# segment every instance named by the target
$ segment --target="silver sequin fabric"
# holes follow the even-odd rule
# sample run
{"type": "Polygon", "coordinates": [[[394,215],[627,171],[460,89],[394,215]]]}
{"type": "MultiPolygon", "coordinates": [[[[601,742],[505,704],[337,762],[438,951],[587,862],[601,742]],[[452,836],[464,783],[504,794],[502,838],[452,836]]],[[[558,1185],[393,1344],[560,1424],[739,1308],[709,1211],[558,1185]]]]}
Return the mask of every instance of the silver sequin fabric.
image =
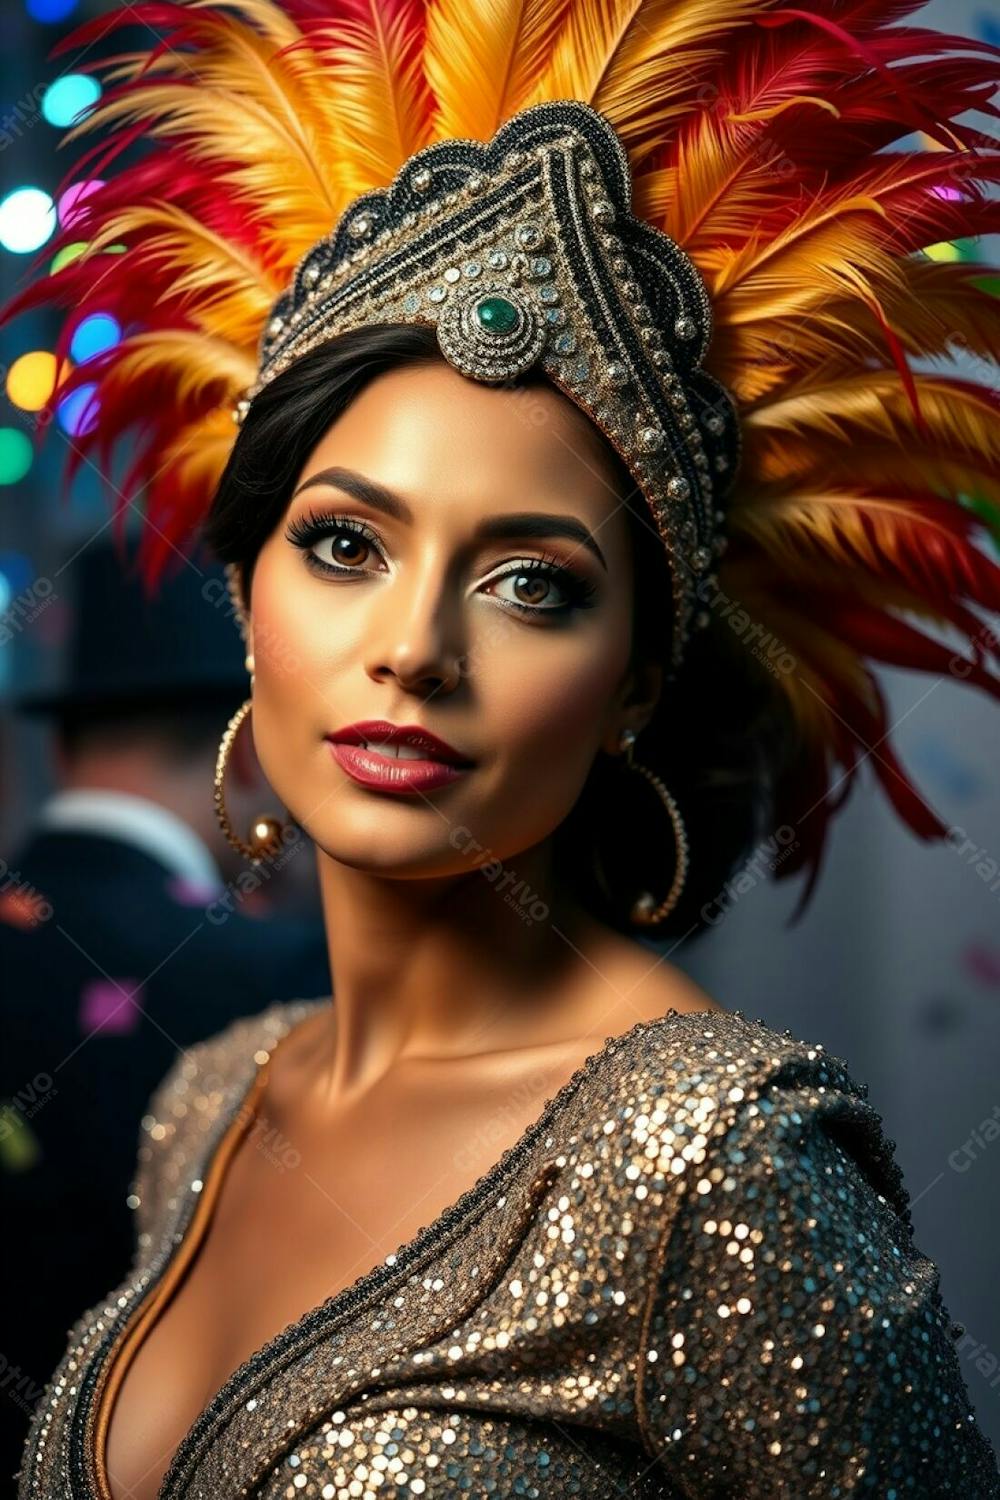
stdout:
{"type": "MultiPolygon", "coordinates": [[[[387,1500],[577,1496],[585,1500],[806,1500],[860,1495],[886,1500],[996,1500],[1000,1493],[996,1454],[977,1424],[958,1359],[958,1335],[940,1298],[938,1268],[915,1247],[906,1188],[879,1116],[840,1058],[739,1012],[669,1013],[607,1040],[557,1092],[522,1137],[443,1214],[363,1277],[281,1332],[235,1372],[183,1438],[162,1483],[159,1500],[387,1500]]],[[[135,1180],[136,1254],[128,1277],[70,1330],[69,1346],[34,1412],[19,1476],[18,1500],[98,1500],[94,1423],[114,1347],[178,1254],[214,1153],[276,1041],[329,999],[277,1004],[182,1053],[157,1089],[143,1121],[135,1180]]]]}

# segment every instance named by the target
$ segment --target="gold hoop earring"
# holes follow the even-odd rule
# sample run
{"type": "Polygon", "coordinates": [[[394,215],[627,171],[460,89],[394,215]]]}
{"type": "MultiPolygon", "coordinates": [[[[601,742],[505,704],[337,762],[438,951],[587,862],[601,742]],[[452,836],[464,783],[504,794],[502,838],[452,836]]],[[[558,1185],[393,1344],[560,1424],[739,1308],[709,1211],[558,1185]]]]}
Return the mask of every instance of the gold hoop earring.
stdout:
{"type": "Polygon", "coordinates": [[[665,806],[672,822],[676,850],[675,871],[671,886],[664,900],[657,905],[654,896],[648,891],[641,894],[631,907],[631,918],[637,925],[650,926],[661,923],[677,904],[686,880],[689,864],[688,840],[682,817],[674,799],[660,778],[647,767],[634,759],[633,749],[637,736],[634,730],[627,728],[621,733],[620,744],[628,768],[639,773],[649,781],[665,806]]]}
{"type": "Polygon", "coordinates": [[[251,827],[249,842],[243,840],[234,832],[224,801],[224,778],[230,752],[240,727],[252,707],[252,697],[247,699],[230,719],[221,739],[217,757],[214,784],[214,802],[216,814],[223,832],[230,844],[253,864],[259,864],[278,853],[283,844],[285,830],[294,826],[271,815],[262,815],[255,818],[251,827]]]}

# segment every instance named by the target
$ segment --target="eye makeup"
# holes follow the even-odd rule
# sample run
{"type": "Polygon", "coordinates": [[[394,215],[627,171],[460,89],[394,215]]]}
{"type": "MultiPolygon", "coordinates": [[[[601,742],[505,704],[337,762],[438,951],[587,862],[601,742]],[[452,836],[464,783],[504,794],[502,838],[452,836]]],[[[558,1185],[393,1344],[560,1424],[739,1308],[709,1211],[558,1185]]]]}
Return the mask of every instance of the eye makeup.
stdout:
{"type": "MultiPolygon", "coordinates": [[[[345,542],[375,554],[384,562],[381,543],[374,529],[358,519],[328,511],[311,511],[292,520],[286,528],[286,539],[303,553],[304,564],[316,575],[334,580],[366,578],[378,571],[353,562],[328,560],[318,555],[316,545],[329,540],[335,545],[345,542]]],[[[528,580],[533,586],[545,581],[563,595],[562,602],[555,604],[534,604],[515,599],[492,595],[501,606],[527,617],[555,616],[564,619],[577,610],[592,607],[596,603],[597,587],[592,580],[546,553],[541,556],[519,558],[502,565],[503,571],[485,580],[489,586],[513,580],[516,585],[528,580]]]]}

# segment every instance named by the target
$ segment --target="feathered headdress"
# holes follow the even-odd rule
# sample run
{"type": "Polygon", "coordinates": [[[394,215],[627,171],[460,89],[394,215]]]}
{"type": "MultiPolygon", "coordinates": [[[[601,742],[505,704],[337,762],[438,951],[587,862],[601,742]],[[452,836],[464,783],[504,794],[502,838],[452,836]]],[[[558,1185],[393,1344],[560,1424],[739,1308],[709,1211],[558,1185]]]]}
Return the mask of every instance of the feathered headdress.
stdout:
{"type": "Polygon", "coordinates": [[[818,871],[827,825],[867,758],[904,823],[923,839],[947,832],[892,754],[884,698],[869,664],[883,662],[962,680],[1000,697],[998,638],[975,610],[1000,610],[1000,570],[978,544],[1000,529],[996,390],[946,369],[916,370],[912,358],[951,361],[954,350],[997,361],[996,301],[978,283],[988,266],[925,255],[927,248],[996,231],[1000,208],[984,189],[1000,172],[1000,150],[961,117],[976,109],[990,116],[1000,48],[898,23],[920,7],[911,0],[816,0],[798,7],[757,0],[311,0],[132,4],[79,27],[54,50],[60,56],[136,23],[161,35],[156,46],[74,66],[104,74],[104,97],[65,140],[100,135],[64,179],[103,178],[45,254],[85,239],[85,251],[11,300],[2,317],[50,302],[68,310],[56,353],[65,358],[76,324],[96,309],[114,314],[126,332],[120,344],[67,373],[58,397],[94,382],[93,418],[74,440],[65,479],[93,456],[104,471],[126,433],[135,450],[116,502],[116,519],[139,503],[146,519],[139,561],[150,583],[197,532],[236,436],[231,409],[255,380],[262,327],[302,257],[359,195],[389,185],[408,156],[439,139],[489,140],[506,119],[532,104],[568,98],[588,102],[612,123],[630,158],[634,214],[669,235],[696,264],[710,293],[715,329],[705,367],[736,399],[743,434],[743,465],[727,506],[728,547],[710,606],[780,647],[794,666],[775,675],[798,724],[803,752],[777,792],[777,817],[793,824],[811,807],[807,835],[778,873],[809,867],[804,905],[818,871]],[[957,652],[920,626],[958,631],[957,652]],[[116,170],[115,159],[135,145],[140,159],[116,170]]]}

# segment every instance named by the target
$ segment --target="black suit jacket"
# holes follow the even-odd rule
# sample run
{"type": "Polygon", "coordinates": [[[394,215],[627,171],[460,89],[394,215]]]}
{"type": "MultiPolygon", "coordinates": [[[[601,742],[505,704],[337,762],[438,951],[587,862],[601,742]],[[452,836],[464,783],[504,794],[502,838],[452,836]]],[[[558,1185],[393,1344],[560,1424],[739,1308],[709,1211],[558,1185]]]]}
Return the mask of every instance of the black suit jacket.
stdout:
{"type": "Polygon", "coordinates": [[[47,829],[9,862],[0,881],[0,1101],[0,1147],[5,1233],[4,1317],[0,1348],[0,1493],[12,1493],[29,1415],[63,1352],[71,1324],[123,1278],[131,1262],[134,1229],[126,1199],[136,1165],[141,1120],[153,1090],[182,1049],[279,1000],[329,995],[330,976],[322,923],[249,917],[232,885],[222,899],[199,904],[175,894],[173,876],[155,858],[112,836],[47,829]]]}

